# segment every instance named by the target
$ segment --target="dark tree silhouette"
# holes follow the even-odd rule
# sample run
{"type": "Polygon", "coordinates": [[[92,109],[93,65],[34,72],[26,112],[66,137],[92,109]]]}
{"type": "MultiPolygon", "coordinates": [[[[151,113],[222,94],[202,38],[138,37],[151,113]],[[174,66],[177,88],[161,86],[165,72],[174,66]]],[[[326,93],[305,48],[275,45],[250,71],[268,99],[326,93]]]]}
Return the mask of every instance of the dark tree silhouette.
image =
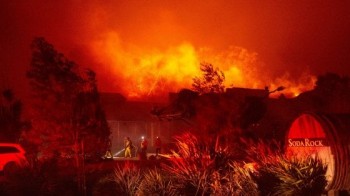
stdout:
{"type": "Polygon", "coordinates": [[[349,77],[346,76],[342,77],[339,75],[335,73],[326,73],[326,74],[318,76],[316,83],[316,85],[315,90],[320,91],[326,95],[331,95],[333,92],[338,91],[348,91],[350,88],[350,81],[349,77]]]}
{"type": "Polygon", "coordinates": [[[203,77],[197,77],[193,78],[192,90],[188,89],[182,89],[173,97],[169,106],[165,107],[154,107],[150,113],[154,115],[161,119],[173,120],[176,119],[188,120],[196,115],[196,108],[195,104],[198,100],[199,95],[210,93],[220,93],[224,92],[224,87],[223,83],[225,78],[223,73],[219,70],[214,68],[212,64],[201,63],[200,68],[203,73],[203,77]]]}
{"type": "Polygon", "coordinates": [[[224,73],[217,68],[214,68],[212,64],[205,63],[201,63],[200,66],[201,72],[202,70],[203,76],[201,77],[202,78],[198,77],[193,78],[193,82],[192,86],[193,90],[201,94],[208,93],[220,93],[224,92],[225,88],[223,83],[224,83],[225,78],[224,73]]]}
{"type": "Polygon", "coordinates": [[[18,142],[21,134],[22,129],[25,124],[26,123],[21,120],[22,110],[22,104],[20,100],[16,99],[11,89],[7,89],[2,92],[2,96],[0,100],[0,139],[1,141],[10,142],[18,142]]]}
{"type": "Polygon", "coordinates": [[[188,89],[183,89],[179,91],[177,99],[173,101],[173,108],[176,108],[177,111],[181,111],[181,113],[182,117],[186,118],[190,118],[194,116],[196,114],[195,107],[195,101],[196,101],[198,97],[198,93],[195,92],[188,89]]]}
{"type": "Polygon", "coordinates": [[[315,100],[321,104],[314,110],[320,111],[338,113],[350,113],[350,105],[348,100],[350,100],[350,78],[347,76],[341,76],[337,74],[333,73],[326,73],[326,74],[318,76],[316,84],[314,91],[316,97],[315,100]]]}
{"type": "Polygon", "coordinates": [[[198,97],[198,93],[188,89],[181,89],[178,93],[174,94],[174,95],[171,100],[169,105],[165,107],[161,107],[157,106],[153,107],[151,111],[151,114],[156,116],[161,120],[184,120],[189,123],[189,121],[196,113],[195,106],[195,102],[196,102],[198,97]]]}
{"type": "Polygon", "coordinates": [[[244,130],[248,128],[248,126],[252,125],[256,123],[260,120],[262,119],[266,112],[267,111],[266,98],[256,97],[247,97],[245,100],[244,104],[242,105],[241,112],[241,116],[239,120],[240,124],[240,127],[244,130]]]}
{"type": "Polygon", "coordinates": [[[34,101],[32,114],[33,114],[31,135],[29,133],[27,139],[38,146],[42,154],[48,157],[55,155],[58,151],[63,154],[67,154],[72,153],[72,148],[77,153],[81,151],[79,143],[84,139],[90,141],[85,143],[91,145],[90,147],[86,146],[85,153],[89,150],[98,149],[106,150],[103,147],[107,141],[110,133],[107,124],[103,111],[99,102],[99,96],[94,72],[90,70],[83,72],[79,69],[79,66],[65,57],[54,49],[53,45],[49,44],[44,38],[35,38],[32,43],[32,60],[27,74],[32,90],[34,101]]]}
{"type": "Polygon", "coordinates": [[[99,154],[102,152],[104,153],[106,149],[108,144],[108,140],[110,133],[108,125],[106,119],[104,111],[100,102],[100,98],[97,86],[96,75],[92,70],[86,70],[86,74],[87,78],[84,79],[85,87],[83,92],[78,93],[76,101],[74,105],[73,113],[74,112],[73,118],[74,118],[73,124],[78,124],[84,135],[85,143],[85,151],[90,153],[99,154]]]}

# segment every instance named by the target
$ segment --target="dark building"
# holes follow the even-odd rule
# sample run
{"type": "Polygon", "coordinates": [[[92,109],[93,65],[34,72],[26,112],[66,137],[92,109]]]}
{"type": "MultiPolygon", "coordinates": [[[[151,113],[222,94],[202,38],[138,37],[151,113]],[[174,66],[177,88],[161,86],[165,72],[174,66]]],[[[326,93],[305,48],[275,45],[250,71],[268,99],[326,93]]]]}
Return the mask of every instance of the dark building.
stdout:
{"type": "Polygon", "coordinates": [[[138,149],[143,135],[148,141],[149,145],[149,152],[153,152],[154,145],[154,141],[157,136],[161,138],[163,143],[163,151],[167,150],[167,146],[171,143],[173,135],[181,131],[190,128],[189,124],[181,120],[175,121],[171,120],[161,119],[151,113],[154,108],[160,105],[166,105],[166,103],[159,103],[135,101],[128,101],[121,95],[117,93],[101,93],[101,102],[104,108],[107,120],[111,133],[111,137],[110,137],[112,145],[111,150],[113,154],[117,153],[124,148],[124,137],[129,137],[138,149]]]}
{"type": "Polygon", "coordinates": [[[333,92],[333,94],[328,94],[315,90],[305,92],[294,98],[287,98],[282,95],[278,98],[270,98],[269,95],[274,92],[267,89],[228,88],[224,93],[212,93],[199,95],[198,93],[185,89],[177,93],[170,93],[169,99],[163,103],[141,102],[129,101],[119,94],[105,93],[101,94],[101,101],[105,109],[108,122],[111,129],[112,151],[115,152],[123,148],[123,138],[128,135],[133,140],[134,144],[139,144],[141,136],[145,136],[153,146],[154,137],[159,136],[167,143],[171,143],[174,136],[186,131],[191,131],[209,140],[215,140],[219,137],[223,138],[224,142],[233,142],[229,139],[236,137],[248,137],[257,140],[259,139],[268,140],[274,139],[283,143],[286,133],[294,119],[303,112],[336,113],[350,113],[350,98],[347,92],[333,92]]]}

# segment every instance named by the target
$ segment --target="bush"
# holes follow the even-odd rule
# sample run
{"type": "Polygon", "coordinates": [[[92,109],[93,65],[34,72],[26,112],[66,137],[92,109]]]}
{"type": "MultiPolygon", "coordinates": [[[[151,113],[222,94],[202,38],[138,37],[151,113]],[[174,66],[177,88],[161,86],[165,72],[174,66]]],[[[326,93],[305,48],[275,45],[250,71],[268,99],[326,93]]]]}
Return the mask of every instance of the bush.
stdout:
{"type": "Polygon", "coordinates": [[[262,195],[321,195],[325,190],[327,183],[325,175],[327,170],[327,166],[323,162],[317,158],[308,157],[303,159],[293,158],[288,158],[282,155],[275,155],[277,156],[272,156],[260,163],[260,168],[258,169],[258,173],[255,177],[259,189],[262,195]]]}
{"type": "Polygon", "coordinates": [[[176,145],[178,152],[172,151],[173,157],[169,158],[169,164],[163,164],[163,169],[173,175],[173,178],[172,178],[174,186],[180,195],[205,195],[210,193],[210,176],[212,172],[214,166],[213,161],[209,157],[209,153],[205,149],[204,145],[200,142],[199,142],[195,136],[189,133],[186,133],[176,138],[176,145]]]}
{"type": "Polygon", "coordinates": [[[169,164],[163,164],[163,169],[172,175],[172,181],[176,189],[178,194],[183,195],[257,195],[257,186],[252,179],[248,169],[244,168],[237,163],[232,163],[232,152],[230,152],[228,148],[223,149],[219,148],[219,151],[212,151],[210,152],[206,149],[211,149],[202,142],[197,139],[197,137],[189,133],[176,137],[176,146],[179,152],[173,152],[173,157],[169,159],[169,164]]]}
{"type": "Polygon", "coordinates": [[[40,162],[40,161],[31,162],[24,167],[18,169],[14,172],[6,176],[1,189],[2,195],[71,195],[78,194],[78,189],[77,184],[71,176],[62,174],[62,168],[58,167],[56,159],[51,159],[40,162]]]}
{"type": "Polygon", "coordinates": [[[114,181],[116,184],[116,191],[117,189],[116,195],[135,195],[138,190],[138,188],[140,185],[142,179],[141,170],[131,163],[130,162],[126,162],[126,164],[122,167],[118,165],[115,170],[114,181]]]}
{"type": "Polygon", "coordinates": [[[114,196],[118,192],[117,187],[115,183],[115,174],[106,174],[102,176],[98,179],[95,185],[93,186],[92,191],[92,195],[97,195],[110,196],[114,196]]]}
{"type": "MultiPolygon", "coordinates": [[[[161,160],[161,167],[158,166],[159,160],[143,161],[141,165],[135,165],[128,161],[123,165],[117,165],[113,173],[108,170],[91,170],[85,173],[87,189],[89,194],[96,195],[135,195],[139,196],[154,195],[160,196],[165,195],[224,195],[245,196],[268,195],[321,195],[324,191],[327,184],[325,175],[327,167],[321,160],[308,157],[303,159],[291,158],[284,156],[276,145],[272,148],[268,145],[260,142],[245,153],[251,156],[252,163],[246,164],[241,160],[233,162],[232,154],[227,149],[217,152],[213,151],[209,153],[206,146],[191,134],[187,133],[176,138],[177,152],[173,152],[166,160],[161,160]]],[[[76,172],[69,162],[63,164],[54,159],[42,162],[34,161],[26,167],[18,170],[5,178],[0,185],[0,195],[77,195],[81,194],[76,172]]]]}
{"type": "Polygon", "coordinates": [[[250,168],[245,167],[241,164],[233,162],[229,165],[229,169],[223,173],[216,171],[212,174],[212,184],[211,182],[212,193],[215,195],[227,195],[248,196],[254,196],[258,195],[257,185],[254,181],[251,176],[251,172],[250,168]]]}
{"type": "Polygon", "coordinates": [[[177,195],[177,194],[169,175],[163,171],[159,171],[158,169],[152,169],[144,173],[144,175],[143,179],[140,184],[138,194],[136,195],[145,196],[151,195],[164,196],[168,196],[177,195]]]}

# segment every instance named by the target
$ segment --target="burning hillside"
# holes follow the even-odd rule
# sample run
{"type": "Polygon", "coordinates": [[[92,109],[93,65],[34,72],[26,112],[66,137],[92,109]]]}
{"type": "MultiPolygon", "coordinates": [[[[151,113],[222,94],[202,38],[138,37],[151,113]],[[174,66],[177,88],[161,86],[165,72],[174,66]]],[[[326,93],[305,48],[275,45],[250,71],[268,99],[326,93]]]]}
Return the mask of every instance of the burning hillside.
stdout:
{"type": "Polygon", "coordinates": [[[189,43],[184,43],[170,47],[164,50],[156,49],[147,50],[140,47],[123,45],[123,43],[115,32],[110,32],[100,39],[92,43],[91,46],[96,61],[102,65],[104,70],[108,71],[109,77],[115,78],[109,89],[119,86],[121,91],[129,98],[145,98],[155,96],[160,94],[165,95],[170,91],[178,91],[182,88],[190,88],[194,77],[198,77],[202,75],[200,68],[200,62],[207,62],[212,64],[224,73],[225,77],[224,86],[229,87],[262,88],[267,87],[274,89],[281,85],[286,87],[283,93],[290,97],[296,96],[303,91],[312,89],[314,85],[315,77],[306,71],[296,79],[292,79],[288,73],[272,78],[272,73],[270,73],[265,64],[259,60],[257,53],[248,51],[249,50],[239,47],[231,47],[223,52],[217,52],[209,48],[202,48],[198,49],[189,43]]]}
{"type": "Polygon", "coordinates": [[[50,2],[39,0],[28,2],[5,0],[1,9],[0,23],[5,27],[1,33],[0,64],[3,68],[0,74],[1,88],[17,88],[24,92],[27,88],[23,88],[27,82],[23,76],[27,68],[30,57],[29,44],[35,36],[44,37],[66,56],[80,65],[88,67],[96,72],[100,91],[121,92],[129,98],[148,98],[185,88],[191,88],[192,78],[200,76],[200,63],[210,63],[225,73],[225,87],[263,88],[267,86],[272,90],[279,86],[287,87],[282,93],[290,98],[314,87],[315,76],[328,72],[349,74],[348,64],[349,60],[349,28],[343,28],[349,26],[348,3],[342,2],[323,3],[306,1],[302,3],[246,1],[186,1],[169,2],[156,0],[151,2],[147,1],[94,1],[50,2]],[[310,7],[318,9],[306,9],[310,7]]]}

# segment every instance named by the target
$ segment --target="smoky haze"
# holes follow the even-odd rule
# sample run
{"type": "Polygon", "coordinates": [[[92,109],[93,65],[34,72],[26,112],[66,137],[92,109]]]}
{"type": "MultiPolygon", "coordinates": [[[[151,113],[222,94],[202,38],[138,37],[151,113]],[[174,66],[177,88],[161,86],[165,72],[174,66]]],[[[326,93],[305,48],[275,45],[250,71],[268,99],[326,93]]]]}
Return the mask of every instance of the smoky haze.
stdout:
{"type": "MultiPolygon", "coordinates": [[[[317,75],[329,72],[350,75],[349,61],[350,39],[350,1],[311,1],[307,0],[297,1],[229,1],[223,0],[211,1],[207,0],[189,1],[167,1],[157,0],[153,1],[121,0],[96,1],[90,0],[85,1],[75,0],[52,1],[38,0],[31,1],[11,0],[3,0],[0,9],[0,59],[1,73],[0,88],[9,88],[14,89],[16,94],[27,93],[27,81],[25,77],[25,72],[28,68],[31,55],[30,44],[34,36],[43,36],[59,51],[82,66],[92,68],[97,74],[100,91],[125,92],[125,83],[131,81],[131,76],[122,72],[126,69],[131,74],[146,70],[142,69],[144,65],[142,56],[152,56],[152,62],[158,65],[150,69],[154,69],[164,66],[164,72],[169,71],[168,66],[173,50],[177,54],[192,51],[194,57],[189,57],[183,60],[195,63],[201,60],[197,51],[206,48],[220,55],[234,45],[255,54],[254,58],[259,58],[244,71],[244,65],[236,68],[244,74],[247,69],[257,69],[250,79],[263,81],[267,78],[256,78],[262,71],[271,81],[287,73],[292,78],[298,78],[307,70],[310,75],[317,75]],[[187,48],[186,52],[182,50],[184,43],[187,48]],[[263,64],[265,68],[253,66],[263,64]],[[133,71],[131,67],[137,67],[138,71],[133,71]],[[166,55],[158,55],[165,50],[166,55]]],[[[171,81],[163,82],[164,91],[168,89],[166,85],[182,80],[175,78],[171,81]]],[[[256,86],[249,83],[248,87],[260,87],[265,84],[256,86]]],[[[148,83],[156,83],[160,87],[159,80],[148,83]]],[[[158,77],[158,75],[147,74],[151,77],[158,77]]],[[[192,71],[183,77],[190,77],[192,71]]],[[[175,69],[174,73],[183,71],[175,69]]],[[[247,84],[248,79],[241,84],[247,84]]]]}

